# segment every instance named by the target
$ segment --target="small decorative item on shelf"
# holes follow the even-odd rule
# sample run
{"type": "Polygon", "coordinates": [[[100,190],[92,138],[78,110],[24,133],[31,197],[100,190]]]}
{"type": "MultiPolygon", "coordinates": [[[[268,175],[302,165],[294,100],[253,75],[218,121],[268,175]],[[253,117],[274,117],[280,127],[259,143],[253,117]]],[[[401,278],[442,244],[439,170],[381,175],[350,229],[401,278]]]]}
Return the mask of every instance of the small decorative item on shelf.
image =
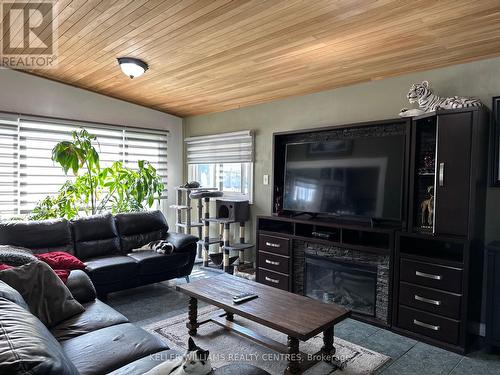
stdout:
{"type": "Polygon", "coordinates": [[[420,162],[421,167],[418,170],[418,174],[421,175],[434,175],[435,169],[435,158],[433,153],[431,152],[426,152],[420,162]]]}
{"type": "Polygon", "coordinates": [[[433,223],[434,200],[434,186],[429,186],[427,189],[427,193],[428,193],[430,197],[422,202],[421,204],[422,224],[423,227],[432,227],[433,223]]]}
{"type": "Polygon", "coordinates": [[[407,95],[407,97],[410,103],[418,103],[419,109],[410,109],[403,108],[399,114],[402,117],[414,117],[428,112],[432,112],[441,109],[451,109],[460,108],[479,107],[483,105],[479,99],[468,97],[455,96],[451,97],[441,97],[433,93],[433,92],[428,81],[424,81],[421,83],[416,83],[412,85],[407,95]]]}
{"type": "Polygon", "coordinates": [[[433,154],[429,152],[428,152],[424,155],[423,162],[424,168],[431,173],[433,173],[435,168],[435,158],[433,154]]]}

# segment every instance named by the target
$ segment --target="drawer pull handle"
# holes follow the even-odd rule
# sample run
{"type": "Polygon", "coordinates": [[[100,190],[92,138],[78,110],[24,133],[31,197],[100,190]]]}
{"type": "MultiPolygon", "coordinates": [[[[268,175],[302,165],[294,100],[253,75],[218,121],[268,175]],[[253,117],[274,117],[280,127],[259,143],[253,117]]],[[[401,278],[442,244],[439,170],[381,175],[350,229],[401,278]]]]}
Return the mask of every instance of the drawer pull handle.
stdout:
{"type": "Polygon", "coordinates": [[[279,280],[273,279],[266,276],[265,279],[267,281],[275,284],[279,284],[279,280]]]}
{"type": "Polygon", "coordinates": [[[440,326],[433,325],[421,322],[415,319],[414,318],[413,322],[415,325],[432,330],[437,331],[441,330],[440,329],[440,326]]]}
{"type": "Polygon", "coordinates": [[[446,163],[442,162],[440,163],[439,164],[439,185],[440,187],[444,187],[444,183],[445,169],[445,164],[446,163]]]}
{"type": "Polygon", "coordinates": [[[415,275],[421,277],[427,278],[435,280],[442,280],[442,276],[440,275],[436,275],[425,273],[419,271],[415,271],[415,275]]]}
{"type": "Polygon", "coordinates": [[[280,244],[276,243],[269,242],[265,242],[266,246],[277,248],[280,248],[281,246],[280,244]]]}
{"type": "Polygon", "coordinates": [[[268,264],[276,266],[279,266],[280,264],[280,262],[272,261],[268,259],[267,260],[266,258],[265,263],[268,264]]]}
{"type": "Polygon", "coordinates": [[[414,299],[418,301],[419,301],[434,305],[439,306],[441,305],[441,301],[437,300],[434,300],[423,297],[416,295],[414,295],[414,299]]]}

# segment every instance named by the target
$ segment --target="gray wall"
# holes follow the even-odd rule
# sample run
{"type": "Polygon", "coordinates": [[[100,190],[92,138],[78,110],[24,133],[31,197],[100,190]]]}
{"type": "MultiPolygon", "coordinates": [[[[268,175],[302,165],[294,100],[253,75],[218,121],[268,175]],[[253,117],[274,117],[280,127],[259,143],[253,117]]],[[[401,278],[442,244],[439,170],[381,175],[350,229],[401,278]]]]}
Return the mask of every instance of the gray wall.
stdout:
{"type": "Polygon", "coordinates": [[[168,143],[168,170],[169,181],[168,190],[169,200],[162,204],[170,223],[174,222],[175,215],[167,207],[175,202],[175,191],[173,187],[182,183],[183,177],[183,163],[182,146],[183,132],[182,119],[178,117],[78,88],[20,72],[12,70],[0,68],[0,111],[77,120],[164,130],[169,130],[170,136],[168,143]]]}
{"type": "MultiPolygon", "coordinates": [[[[363,83],[313,94],[279,100],[269,103],[219,113],[189,117],[184,120],[186,137],[249,129],[256,130],[256,159],[255,164],[253,218],[258,214],[269,214],[271,210],[271,185],[262,185],[263,175],[272,173],[272,136],[273,132],[374,120],[387,119],[396,117],[402,107],[412,107],[405,98],[411,83],[429,80],[436,93],[441,96],[454,95],[466,95],[479,97],[487,106],[491,106],[491,96],[500,95],[500,58],[494,58],[386,79],[363,83]]],[[[486,236],[487,241],[500,237],[500,220],[495,216],[500,210],[500,188],[488,190],[486,236]]]]}

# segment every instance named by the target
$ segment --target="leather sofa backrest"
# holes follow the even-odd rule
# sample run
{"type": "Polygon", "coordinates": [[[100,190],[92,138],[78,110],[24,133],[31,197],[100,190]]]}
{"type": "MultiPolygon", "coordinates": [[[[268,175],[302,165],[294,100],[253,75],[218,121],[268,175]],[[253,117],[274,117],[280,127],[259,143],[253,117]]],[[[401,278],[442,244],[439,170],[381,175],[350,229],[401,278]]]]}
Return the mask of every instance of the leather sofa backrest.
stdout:
{"type": "Polygon", "coordinates": [[[117,214],[115,218],[121,243],[122,252],[127,253],[134,249],[139,248],[152,241],[163,239],[166,237],[169,228],[165,218],[161,211],[151,211],[147,212],[137,212],[133,213],[117,214]]]}
{"type": "Polygon", "coordinates": [[[0,244],[5,245],[9,245],[23,247],[31,249],[35,253],[43,253],[53,251],[65,251],[74,254],[72,236],[69,222],[64,219],[57,219],[55,220],[31,221],[12,221],[0,222],[0,244]]]}
{"type": "Polygon", "coordinates": [[[120,242],[118,236],[118,232],[112,214],[106,214],[104,215],[97,215],[76,219],[71,221],[71,226],[73,234],[75,254],[79,259],[84,260],[95,257],[120,254],[121,253],[120,242]]]}

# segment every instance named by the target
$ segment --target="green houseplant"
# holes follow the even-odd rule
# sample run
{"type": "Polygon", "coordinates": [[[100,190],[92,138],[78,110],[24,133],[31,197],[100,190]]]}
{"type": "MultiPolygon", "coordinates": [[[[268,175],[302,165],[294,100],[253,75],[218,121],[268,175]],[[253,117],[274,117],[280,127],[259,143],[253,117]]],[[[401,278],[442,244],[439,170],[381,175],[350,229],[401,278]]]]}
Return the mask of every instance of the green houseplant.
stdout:
{"type": "Polygon", "coordinates": [[[122,212],[139,211],[153,206],[154,202],[159,200],[164,189],[164,185],[156,170],[149,162],[142,160],[138,161],[137,170],[126,167],[119,161],[115,162],[109,167],[101,168],[99,154],[95,147],[98,142],[95,136],[84,129],[72,132],[72,140],[59,142],[52,150],[52,160],[60,165],[67,175],[70,170],[76,178],[65,182],[56,195],[46,197],[39,202],[30,215],[30,219],[37,220],[63,217],[69,219],[79,216],[110,212],[115,213],[122,212]]]}

